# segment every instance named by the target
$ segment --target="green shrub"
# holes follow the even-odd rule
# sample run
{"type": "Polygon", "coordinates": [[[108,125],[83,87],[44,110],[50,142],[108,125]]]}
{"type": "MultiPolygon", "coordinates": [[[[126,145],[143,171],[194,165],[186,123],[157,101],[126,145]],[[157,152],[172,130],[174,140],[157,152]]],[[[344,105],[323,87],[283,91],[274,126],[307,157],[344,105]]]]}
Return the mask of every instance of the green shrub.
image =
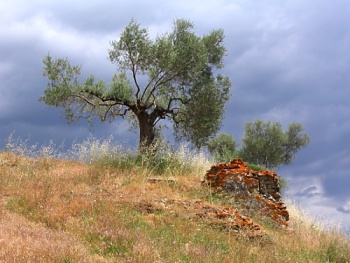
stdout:
{"type": "Polygon", "coordinates": [[[266,170],[266,167],[265,167],[261,165],[251,163],[247,163],[247,164],[249,168],[250,169],[255,171],[266,170]]]}
{"type": "Polygon", "coordinates": [[[207,144],[208,151],[212,154],[217,162],[228,162],[233,159],[238,157],[238,153],[236,150],[238,143],[233,139],[232,135],[224,133],[222,133],[215,137],[210,139],[207,144]]]}

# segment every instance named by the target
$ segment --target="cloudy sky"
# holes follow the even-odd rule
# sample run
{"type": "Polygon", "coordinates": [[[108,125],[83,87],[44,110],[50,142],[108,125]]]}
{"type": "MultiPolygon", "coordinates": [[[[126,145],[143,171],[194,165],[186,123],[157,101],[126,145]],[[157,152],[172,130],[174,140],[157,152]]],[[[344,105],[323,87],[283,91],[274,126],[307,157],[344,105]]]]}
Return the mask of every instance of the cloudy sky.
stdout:
{"type": "MultiPolygon", "coordinates": [[[[228,53],[222,73],[229,76],[232,81],[232,98],[229,103],[221,131],[232,134],[236,140],[241,140],[245,122],[257,119],[281,122],[285,127],[291,122],[300,122],[311,137],[311,145],[299,152],[293,164],[279,168],[277,172],[289,182],[288,197],[317,216],[324,216],[341,223],[350,230],[350,141],[350,20],[350,0],[215,0],[171,0],[167,1],[153,0],[104,0],[94,1],[0,0],[0,148],[3,148],[10,134],[15,132],[15,137],[28,138],[35,143],[44,144],[52,139],[57,143],[64,141],[68,144],[74,140],[88,138],[90,127],[83,122],[73,125],[66,124],[60,110],[51,108],[38,101],[46,87],[47,81],[42,75],[42,59],[49,53],[55,57],[67,57],[74,64],[82,65],[84,74],[93,74],[100,79],[109,81],[116,68],[107,59],[110,40],[116,40],[124,27],[134,18],[143,26],[148,27],[152,36],[171,30],[173,20],[177,18],[189,19],[196,25],[195,31],[200,35],[209,33],[213,29],[224,29],[226,46],[228,53]]],[[[130,135],[125,125],[116,123],[100,125],[96,123],[93,135],[98,138],[107,137],[112,134],[116,139],[134,144],[137,135],[130,135]]]]}

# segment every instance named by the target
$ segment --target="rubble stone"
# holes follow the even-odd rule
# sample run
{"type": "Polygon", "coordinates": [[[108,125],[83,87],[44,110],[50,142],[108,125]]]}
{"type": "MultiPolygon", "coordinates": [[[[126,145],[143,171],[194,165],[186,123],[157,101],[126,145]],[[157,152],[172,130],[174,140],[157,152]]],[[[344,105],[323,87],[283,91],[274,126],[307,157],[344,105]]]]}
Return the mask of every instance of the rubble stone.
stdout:
{"type": "Polygon", "coordinates": [[[205,222],[210,226],[221,229],[229,230],[238,235],[250,238],[255,238],[262,237],[266,235],[265,229],[250,218],[242,215],[235,209],[231,207],[209,204],[209,203],[199,199],[193,199],[195,200],[180,198],[182,199],[173,199],[163,198],[156,200],[152,203],[147,202],[139,204],[139,207],[142,212],[148,213],[152,213],[155,211],[164,210],[176,214],[177,217],[182,217],[187,220],[200,220],[205,222]]]}
{"type": "Polygon", "coordinates": [[[278,176],[275,172],[266,170],[256,171],[249,169],[248,165],[242,161],[239,157],[238,159],[234,159],[229,163],[220,163],[212,166],[210,170],[206,173],[203,183],[208,185],[212,188],[219,192],[231,193],[248,203],[250,207],[249,208],[255,212],[268,217],[278,224],[286,226],[289,219],[289,214],[285,205],[282,201],[278,176]]]}

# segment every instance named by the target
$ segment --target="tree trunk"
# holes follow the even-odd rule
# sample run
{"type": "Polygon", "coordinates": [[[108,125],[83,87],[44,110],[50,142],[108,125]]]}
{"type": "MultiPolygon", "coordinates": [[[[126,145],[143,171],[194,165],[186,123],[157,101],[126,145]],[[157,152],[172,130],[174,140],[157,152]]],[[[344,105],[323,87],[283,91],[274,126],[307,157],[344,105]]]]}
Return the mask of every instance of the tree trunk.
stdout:
{"type": "Polygon", "coordinates": [[[154,124],[151,119],[148,113],[146,112],[141,112],[137,114],[137,117],[139,122],[140,136],[139,149],[143,148],[148,149],[152,148],[155,138],[155,129],[154,124]]]}

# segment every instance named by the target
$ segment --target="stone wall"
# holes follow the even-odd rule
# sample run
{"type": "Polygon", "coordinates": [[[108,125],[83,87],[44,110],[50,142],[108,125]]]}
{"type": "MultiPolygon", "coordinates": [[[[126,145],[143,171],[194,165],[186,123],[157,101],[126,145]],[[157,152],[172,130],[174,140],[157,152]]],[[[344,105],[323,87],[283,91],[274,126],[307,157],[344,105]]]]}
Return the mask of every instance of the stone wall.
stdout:
{"type": "Polygon", "coordinates": [[[249,169],[248,165],[241,159],[235,159],[228,163],[222,163],[214,165],[211,168],[206,174],[203,183],[208,185],[212,188],[219,192],[231,193],[246,202],[249,210],[270,218],[274,221],[282,225],[287,225],[287,221],[289,220],[289,215],[285,205],[281,200],[280,188],[278,176],[275,172],[262,170],[260,171],[256,171],[249,169]]]}

